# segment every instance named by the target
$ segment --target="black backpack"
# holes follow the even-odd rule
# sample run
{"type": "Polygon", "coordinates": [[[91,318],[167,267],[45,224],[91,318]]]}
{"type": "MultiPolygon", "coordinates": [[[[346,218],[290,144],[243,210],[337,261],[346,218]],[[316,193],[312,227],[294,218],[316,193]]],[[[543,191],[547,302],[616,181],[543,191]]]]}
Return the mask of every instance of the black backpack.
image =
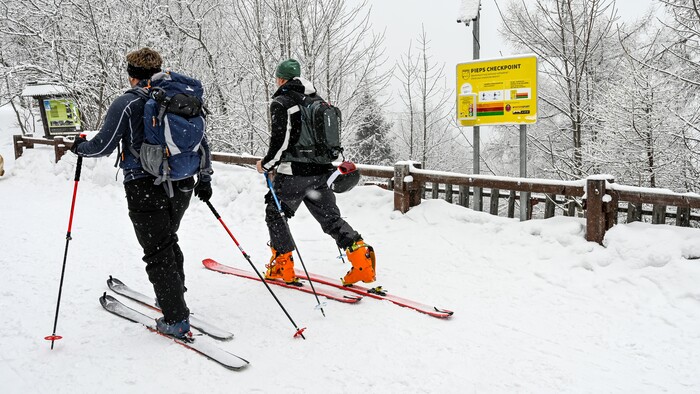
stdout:
{"type": "Polygon", "coordinates": [[[342,115],[339,109],[319,97],[315,98],[304,95],[299,104],[301,119],[301,130],[299,140],[291,147],[286,150],[282,158],[283,161],[320,164],[328,164],[336,160],[343,151],[340,142],[340,132],[342,124],[342,115]]]}

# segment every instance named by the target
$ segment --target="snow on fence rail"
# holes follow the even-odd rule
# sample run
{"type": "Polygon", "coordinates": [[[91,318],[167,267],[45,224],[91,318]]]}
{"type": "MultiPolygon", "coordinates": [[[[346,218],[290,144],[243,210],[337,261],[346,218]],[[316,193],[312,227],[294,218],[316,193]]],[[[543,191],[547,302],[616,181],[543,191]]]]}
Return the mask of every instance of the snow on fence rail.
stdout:
{"type": "MultiPolygon", "coordinates": [[[[488,197],[489,201],[489,212],[498,216],[502,211],[504,201],[507,217],[514,217],[515,206],[521,194],[530,195],[526,218],[531,219],[536,205],[544,201],[543,218],[555,217],[557,207],[567,216],[581,216],[586,218],[586,240],[602,243],[606,231],[622,218],[627,222],[643,220],[644,216],[650,217],[652,224],[664,224],[667,218],[675,219],[675,225],[689,227],[692,221],[700,222],[700,195],[693,193],[676,193],[667,189],[645,188],[616,184],[611,175],[595,175],[582,180],[570,181],[463,174],[421,169],[419,164],[414,162],[398,162],[393,167],[357,164],[364,177],[380,179],[380,183],[369,181],[394,192],[394,208],[404,213],[414,206],[419,205],[422,199],[430,197],[436,199],[441,196],[452,204],[456,195],[458,205],[470,207],[470,196],[488,197]],[[474,193],[475,188],[490,190],[483,193],[474,193]]],[[[59,136],[52,140],[14,135],[15,158],[21,157],[24,148],[33,148],[35,144],[53,145],[57,162],[72,147],[72,141],[59,136]]],[[[254,166],[261,157],[219,153],[212,153],[212,160],[224,163],[254,166]]]]}
{"type": "Polygon", "coordinates": [[[19,158],[22,154],[24,149],[33,149],[35,144],[44,145],[50,145],[54,146],[55,160],[57,163],[65,153],[69,150],[72,145],[72,140],[66,140],[61,136],[56,136],[53,140],[51,139],[28,137],[20,135],[14,135],[13,140],[15,159],[19,158]]]}

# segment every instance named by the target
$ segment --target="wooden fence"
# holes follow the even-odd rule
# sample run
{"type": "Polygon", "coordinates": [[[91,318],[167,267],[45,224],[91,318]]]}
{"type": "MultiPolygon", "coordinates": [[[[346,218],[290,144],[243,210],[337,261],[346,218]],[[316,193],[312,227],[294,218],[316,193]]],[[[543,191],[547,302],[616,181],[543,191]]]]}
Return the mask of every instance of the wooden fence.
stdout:
{"type": "MultiPolygon", "coordinates": [[[[371,182],[393,191],[395,209],[405,213],[412,207],[419,205],[422,199],[441,197],[450,202],[469,207],[474,198],[489,198],[488,212],[498,216],[504,206],[507,217],[514,217],[516,203],[520,200],[527,204],[527,220],[534,216],[534,207],[543,201],[542,217],[547,218],[555,216],[558,206],[563,215],[586,217],[586,240],[602,243],[606,232],[622,218],[629,222],[642,220],[644,215],[650,216],[652,224],[664,224],[667,218],[675,219],[675,225],[689,227],[692,221],[700,220],[696,210],[700,210],[700,195],[689,193],[682,194],[662,189],[642,188],[616,184],[611,176],[598,175],[575,181],[562,181],[542,179],[501,177],[482,175],[473,175],[424,170],[417,163],[401,162],[392,167],[357,164],[363,176],[371,182]]],[[[53,140],[14,136],[15,158],[21,157],[24,148],[33,148],[34,144],[53,145],[57,162],[73,143],[58,136],[53,140]]],[[[212,153],[212,160],[225,163],[254,166],[260,157],[238,155],[222,153],[212,153]]],[[[478,206],[485,206],[479,201],[478,206]]]]}
{"type": "Polygon", "coordinates": [[[29,137],[25,137],[21,135],[14,135],[13,140],[15,159],[19,158],[23,153],[23,149],[33,149],[35,144],[44,145],[49,145],[54,146],[55,160],[57,163],[65,153],[69,150],[72,145],[72,140],[66,140],[61,136],[56,136],[53,140],[51,139],[29,137]]]}

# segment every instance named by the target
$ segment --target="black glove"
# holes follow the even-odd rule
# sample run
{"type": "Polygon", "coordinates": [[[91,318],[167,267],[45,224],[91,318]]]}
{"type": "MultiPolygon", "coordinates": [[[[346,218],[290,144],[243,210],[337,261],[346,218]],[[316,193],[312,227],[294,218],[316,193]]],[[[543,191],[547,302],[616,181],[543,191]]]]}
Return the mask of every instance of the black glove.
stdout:
{"type": "MultiPolygon", "coordinates": [[[[290,208],[285,202],[281,202],[282,211],[284,212],[285,217],[289,219],[293,217],[295,215],[295,211],[290,208]]],[[[277,207],[276,202],[275,203],[271,192],[269,190],[268,192],[265,196],[265,203],[268,204],[273,204],[273,205],[277,211],[277,207]]]]}
{"type": "Polygon", "coordinates": [[[80,136],[76,136],[72,145],[70,148],[70,151],[77,155],[78,154],[78,150],[77,150],[79,145],[87,141],[86,139],[80,136]]]}
{"type": "Polygon", "coordinates": [[[200,181],[195,187],[194,191],[194,195],[198,197],[202,202],[208,202],[212,195],[213,191],[211,186],[211,182],[206,182],[200,181]]]}
{"type": "Polygon", "coordinates": [[[286,203],[282,202],[281,201],[281,206],[286,218],[290,219],[291,218],[294,216],[295,212],[295,211],[290,208],[286,203]]]}

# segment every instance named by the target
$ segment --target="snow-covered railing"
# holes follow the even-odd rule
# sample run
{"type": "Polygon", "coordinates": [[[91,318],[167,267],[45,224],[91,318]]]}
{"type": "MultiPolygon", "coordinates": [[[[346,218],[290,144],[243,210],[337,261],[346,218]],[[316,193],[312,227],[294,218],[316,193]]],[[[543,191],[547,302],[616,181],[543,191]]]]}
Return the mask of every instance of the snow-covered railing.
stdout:
{"type": "MultiPolygon", "coordinates": [[[[545,201],[544,218],[554,217],[556,206],[562,208],[564,215],[573,216],[578,212],[586,217],[586,240],[602,243],[606,231],[622,218],[629,222],[642,220],[643,215],[650,216],[652,224],[664,224],[667,218],[673,218],[678,226],[690,226],[691,220],[700,221],[700,216],[692,215],[691,209],[700,210],[700,195],[693,193],[678,193],[665,189],[636,187],[617,184],[611,175],[595,175],[583,180],[569,181],[465,174],[421,169],[419,164],[414,162],[398,162],[393,167],[357,164],[364,177],[378,178],[386,181],[386,188],[394,192],[394,209],[405,213],[412,207],[419,205],[426,194],[436,198],[443,194],[445,199],[453,203],[453,194],[457,194],[457,204],[470,207],[469,199],[476,187],[485,191],[480,195],[489,199],[490,214],[499,215],[499,200],[508,200],[508,217],[513,217],[515,203],[521,195],[534,196],[529,199],[527,219],[532,218],[532,206],[540,201],[545,201]],[[508,191],[505,195],[500,191],[508,191]]],[[[33,148],[34,144],[54,145],[57,162],[70,147],[73,142],[56,136],[53,140],[14,136],[16,158],[20,157],[24,148],[33,148]]],[[[215,161],[232,164],[254,166],[261,157],[214,152],[211,157],[215,161]]]]}
{"type": "Polygon", "coordinates": [[[458,204],[466,207],[470,206],[469,196],[474,193],[469,189],[478,188],[490,190],[483,192],[481,196],[489,198],[489,212],[498,216],[500,208],[499,199],[507,199],[507,216],[513,218],[515,211],[515,203],[520,199],[520,193],[534,193],[538,194],[530,197],[527,208],[527,219],[532,218],[533,206],[541,202],[545,202],[544,217],[548,218],[554,216],[556,206],[563,207],[566,215],[574,216],[578,203],[575,197],[582,197],[585,181],[561,181],[545,179],[505,177],[484,175],[458,174],[447,172],[424,170],[413,167],[411,174],[414,180],[422,184],[425,189],[429,191],[433,199],[437,199],[442,192],[446,201],[453,202],[454,186],[458,186],[457,196],[458,204]],[[500,190],[507,190],[508,194],[502,194],[500,190]],[[564,196],[563,200],[557,200],[557,196],[564,196]]]}
{"type": "MultiPolygon", "coordinates": [[[[652,224],[664,224],[668,217],[675,218],[675,225],[686,227],[690,226],[691,219],[698,220],[697,216],[691,216],[691,209],[700,209],[700,195],[693,193],[677,193],[668,189],[639,187],[617,184],[611,175],[588,176],[587,183],[587,191],[594,191],[594,193],[586,192],[587,202],[586,210],[588,218],[593,215],[599,226],[604,223],[605,228],[587,228],[587,234],[591,231],[595,241],[602,242],[605,231],[618,222],[620,211],[627,211],[627,222],[638,221],[642,220],[642,215],[647,212],[643,208],[644,204],[652,205],[651,220],[652,224]],[[603,216],[604,220],[596,219],[595,215],[603,216]],[[675,212],[669,212],[669,207],[675,207],[675,212]],[[599,207],[597,200],[601,201],[599,207]]],[[[594,226],[587,220],[589,227],[594,226]]]]}
{"type": "Polygon", "coordinates": [[[72,145],[72,140],[66,140],[61,136],[57,136],[51,139],[28,137],[20,135],[14,135],[13,140],[15,159],[19,158],[23,153],[24,149],[33,149],[35,144],[54,146],[55,160],[57,163],[65,153],[69,150],[72,145]]]}

